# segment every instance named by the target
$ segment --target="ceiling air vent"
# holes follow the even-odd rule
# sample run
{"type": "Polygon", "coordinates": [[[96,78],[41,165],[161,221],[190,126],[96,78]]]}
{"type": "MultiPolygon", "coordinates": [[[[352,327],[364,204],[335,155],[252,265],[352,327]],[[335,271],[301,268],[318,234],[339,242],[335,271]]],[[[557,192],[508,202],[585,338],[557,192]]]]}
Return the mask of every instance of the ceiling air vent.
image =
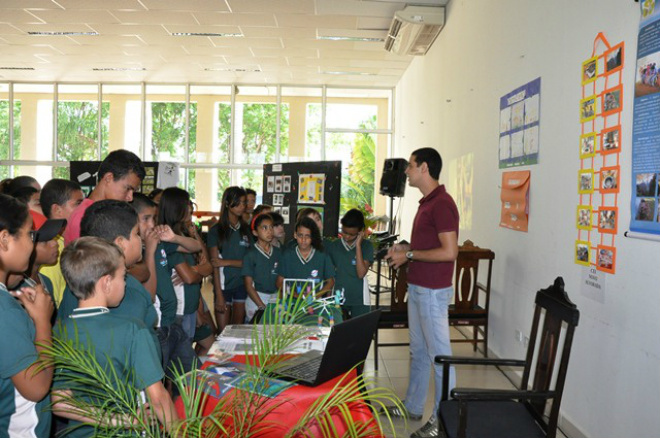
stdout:
{"type": "Polygon", "coordinates": [[[445,7],[437,7],[407,6],[404,10],[395,12],[385,43],[385,49],[394,53],[402,55],[414,55],[418,56],[425,55],[444,26],[445,20],[445,7]]]}

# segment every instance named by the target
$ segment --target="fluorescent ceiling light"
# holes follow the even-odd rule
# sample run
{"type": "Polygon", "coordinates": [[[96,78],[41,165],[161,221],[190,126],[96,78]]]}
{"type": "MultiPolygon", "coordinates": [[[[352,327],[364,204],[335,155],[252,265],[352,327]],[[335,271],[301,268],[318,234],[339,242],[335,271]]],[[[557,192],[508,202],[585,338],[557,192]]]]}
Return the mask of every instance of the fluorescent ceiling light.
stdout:
{"type": "Polygon", "coordinates": [[[384,42],[384,38],[374,38],[360,37],[338,36],[319,36],[315,39],[320,40],[345,41],[358,42],[377,42],[381,43],[384,42]]]}
{"type": "Polygon", "coordinates": [[[2,66],[1,68],[0,66],[0,70],[35,70],[34,68],[30,67],[14,67],[2,66]]]}
{"type": "Polygon", "coordinates": [[[260,72],[263,71],[259,68],[249,69],[251,68],[204,68],[204,71],[212,71],[233,72],[260,72]]]}
{"type": "Polygon", "coordinates": [[[28,34],[35,36],[99,36],[98,32],[92,31],[88,32],[68,31],[29,31],[28,34]]]}
{"type": "Polygon", "coordinates": [[[204,32],[200,33],[190,32],[174,32],[170,34],[173,36],[191,36],[214,37],[243,37],[243,34],[237,33],[212,33],[204,32]]]}
{"type": "Polygon", "coordinates": [[[360,72],[354,72],[334,71],[322,71],[321,74],[338,75],[355,75],[372,76],[376,76],[376,74],[374,73],[360,72]]]}

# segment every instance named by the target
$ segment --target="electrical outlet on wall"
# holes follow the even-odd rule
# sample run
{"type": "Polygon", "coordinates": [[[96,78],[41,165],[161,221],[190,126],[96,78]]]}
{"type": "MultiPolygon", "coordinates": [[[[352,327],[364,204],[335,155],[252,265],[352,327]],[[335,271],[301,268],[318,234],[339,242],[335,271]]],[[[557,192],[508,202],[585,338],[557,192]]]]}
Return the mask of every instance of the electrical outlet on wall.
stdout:
{"type": "Polygon", "coordinates": [[[517,329],[515,331],[515,338],[518,343],[519,341],[519,343],[523,341],[523,334],[521,330],[517,329]]]}

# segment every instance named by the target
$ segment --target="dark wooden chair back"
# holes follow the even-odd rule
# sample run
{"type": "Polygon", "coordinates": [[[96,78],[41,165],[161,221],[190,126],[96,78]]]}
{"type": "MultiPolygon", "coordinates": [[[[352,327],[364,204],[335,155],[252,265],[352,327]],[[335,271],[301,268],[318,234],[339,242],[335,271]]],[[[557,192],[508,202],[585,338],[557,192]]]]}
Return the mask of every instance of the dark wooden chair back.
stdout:
{"type": "Polygon", "coordinates": [[[547,426],[548,430],[556,430],[560,406],[575,329],[579,321],[579,311],[574,303],[570,301],[564,289],[564,280],[559,276],[551,287],[541,290],[537,293],[535,303],[536,304],[521,385],[521,390],[529,389],[535,392],[555,391],[555,396],[549,400],[531,401],[527,403],[528,407],[537,418],[544,424],[543,415],[549,407],[547,426]],[[558,365],[554,388],[552,386],[553,374],[558,365]],[[561,335],[563,326],[565,326],[565,335],[561,346],[561,335]]]}
{"type": "Polygon", "coordinates": [[[408,288],[407,275],[407,264],[402,267],[392,271],[392,280],[393,290],[391,294],[390,305],[390,311],[395,312],[403,312],[407,313],[407,292],[408,288]]]}

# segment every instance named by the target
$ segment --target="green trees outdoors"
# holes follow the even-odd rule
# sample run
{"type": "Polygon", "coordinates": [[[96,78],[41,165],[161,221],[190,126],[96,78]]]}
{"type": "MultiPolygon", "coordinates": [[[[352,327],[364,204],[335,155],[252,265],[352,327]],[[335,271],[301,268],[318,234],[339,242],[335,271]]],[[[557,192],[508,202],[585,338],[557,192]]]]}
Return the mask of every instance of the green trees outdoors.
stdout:
{"type": "MultiPolygon", "coordinates": [[[[9,127],[9,101],[5,100],[0,100],[0,159],[5,160],[10,159],[9,154],[9,136],[10,132],[9,127]]],[[[21,135],[20,124],[20,119],[21,103],[15,100],[13,113],[14,119],[14,156],[20,156],[21,135]]],[[[9,177],[9,166],[0,166],[0,180],[9,177]]]]}

